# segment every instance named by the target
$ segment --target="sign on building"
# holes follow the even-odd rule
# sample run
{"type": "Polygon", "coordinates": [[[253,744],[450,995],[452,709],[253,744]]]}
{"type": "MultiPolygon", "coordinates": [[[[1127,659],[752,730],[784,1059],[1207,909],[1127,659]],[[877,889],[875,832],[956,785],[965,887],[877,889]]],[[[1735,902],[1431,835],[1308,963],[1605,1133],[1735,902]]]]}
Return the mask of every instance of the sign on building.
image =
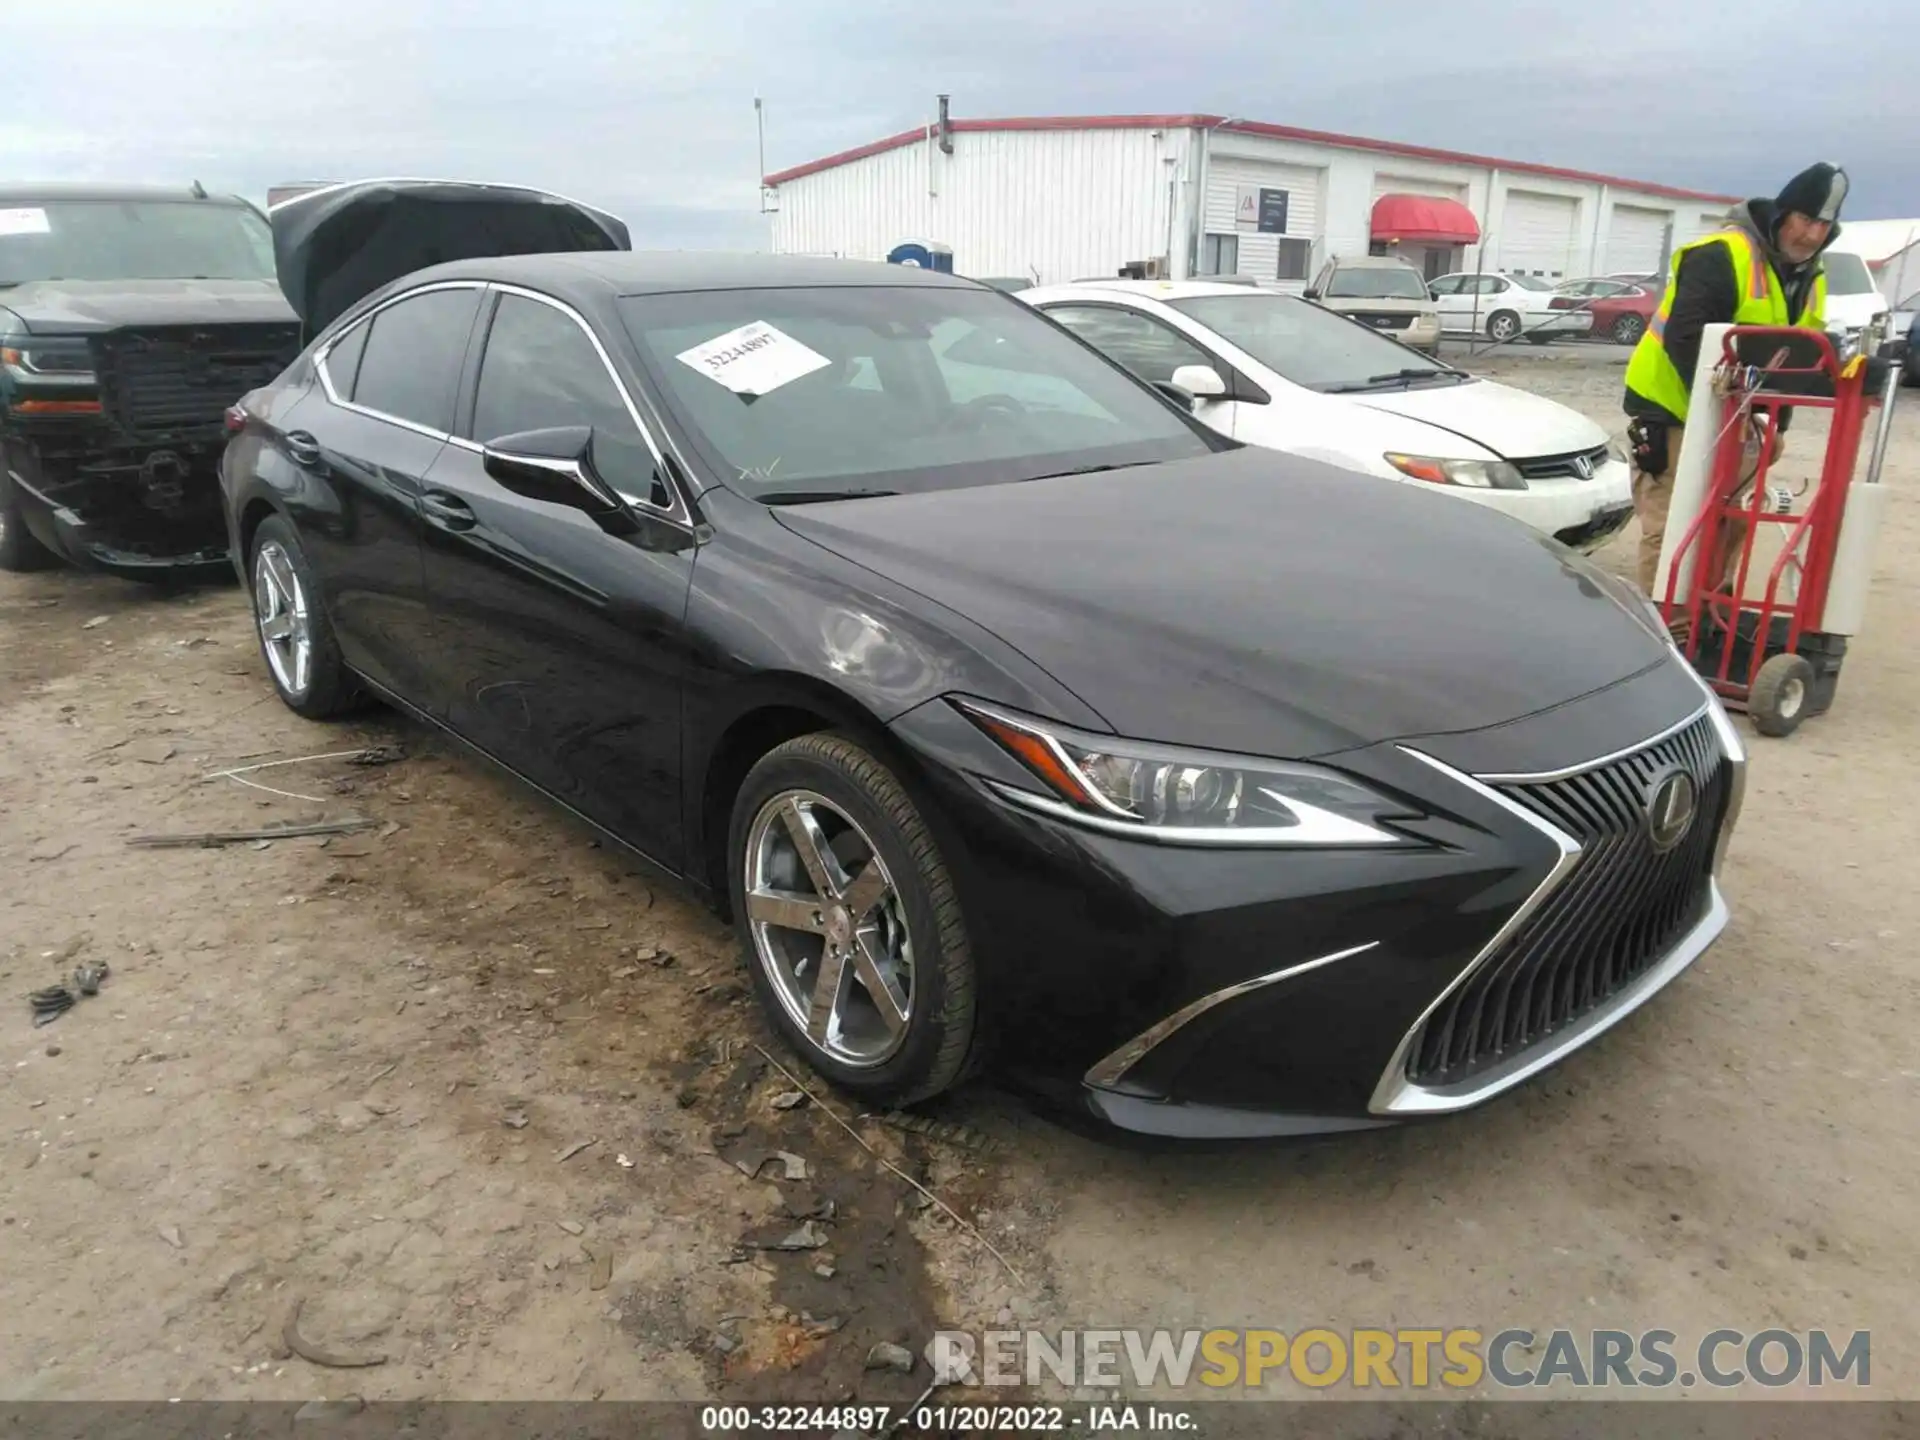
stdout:
{"type": "Polygon", "coordinates": [[[1283,235],[1287,233],[1289,192],[1282,189],[1243,184],[1236,186],[1236,227],[1238,231],[1283,235]]]}

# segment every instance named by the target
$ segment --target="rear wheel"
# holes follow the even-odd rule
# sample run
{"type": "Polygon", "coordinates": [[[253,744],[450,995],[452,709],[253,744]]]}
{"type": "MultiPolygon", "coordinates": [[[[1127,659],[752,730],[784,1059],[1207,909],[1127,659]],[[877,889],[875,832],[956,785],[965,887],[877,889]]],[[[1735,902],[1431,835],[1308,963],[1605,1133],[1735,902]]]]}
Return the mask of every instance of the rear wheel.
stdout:
{"type": "Polygon", "coordinates": [[[1617,317],[1611,327],[1611,337],[1617,343],[1624,346],[1636,345],[1645,331],[1647,325],[1643,316],[1629,313],[1617,317]]]}
{"type": "Polygon", "coordinates": [[[1519,316],[1513,312],[1502,310],[1492,315],[1487,322],[1487,333],[1490,339],[1497,343],[1511,340],[1520,332],[1521,324],[1519,316]]]}
{"type": "Polygon", "coordinates": [[[276,515],[262,522],[254,535],[249,571],[258,641],[275,688],[288,708],[312,720],[326,719],[353,709],[360,698],[356,681],[343,662],[333,630],[319,603],[319,587],[290,523],[276,515]]]}
{"type": "Polygon", "coordinates": [[[1805,717],[1814,679],[1811,664],[1798,654],[1782,653],[1769,658],[1759,670],[1748,700],[1748,712],[1759,734],[1776,738],[1793,734],[1805,717]]]}
{"type": "Polygon", "coordinates": [[[16,487],[6,471],[4,451],[0,451],[0,570],[19,573],[48,569],[59,564],[58,557],[44,546],[27,528],[16,487]]]}
{"type": "Polygon", "coordinates": [[[939,1094],[963,1080],[977,1056],[976,973],[955,888],[932,833],[903,785],[882,762],[849,735],[823,733],[801,736],[776,748],[754,765],[735,800],[729,838],[731,899],[755,993],[772,1024],[813,1068],[837,1086],[875,1104],[900,1107],[939,1094]]]}

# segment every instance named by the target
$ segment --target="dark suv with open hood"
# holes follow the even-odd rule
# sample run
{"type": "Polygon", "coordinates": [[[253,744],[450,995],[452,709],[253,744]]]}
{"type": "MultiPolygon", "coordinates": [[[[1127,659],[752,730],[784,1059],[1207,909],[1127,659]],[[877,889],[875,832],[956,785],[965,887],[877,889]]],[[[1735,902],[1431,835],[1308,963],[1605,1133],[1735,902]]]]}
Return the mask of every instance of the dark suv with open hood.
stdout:
{"type": "Polygon", "coordinates": [[[278,374],[300,351],[299,324],[276,283],[271,230],[260,211],[238,197],[208,195],[201,187],[0,186],[0,569],[28,570],[64,561],[146,580],[219,574],[228,564],[216,469],[228,406],[278,374]]]}

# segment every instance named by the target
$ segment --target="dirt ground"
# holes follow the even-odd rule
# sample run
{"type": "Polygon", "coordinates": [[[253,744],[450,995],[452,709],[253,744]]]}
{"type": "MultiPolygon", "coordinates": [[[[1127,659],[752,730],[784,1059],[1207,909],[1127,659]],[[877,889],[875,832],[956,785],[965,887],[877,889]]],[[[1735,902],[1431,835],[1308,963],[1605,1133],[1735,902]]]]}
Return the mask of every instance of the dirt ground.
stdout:
{"type": "MultiPolygon", "coordinates": [[[[1867,632],[1850,654],[1835,710],[1786,741],[1760,741],[1727,883],[1736,918],[1723,942],[1652,1006],[1533,1085],[1463,1119],[1311,1146],[1149,1155],[1069,1135],[983,1084],[941,1108],[933,1134],[858,1114],[802,1077],[854,1134],[792,1091],[719,925],[539,801],[432,736],[379,711],[346,727],[304,723],[273,699],[236,589],[173,595],[65,572],[0,580],[0,1394],[8,1398],[733,1398],[906,1401],[927,1377],[862,1367],[878,1341],[921,1349],[935,1325],[1398,1326],[1872,1330],[1874,1394],[1920,1397],[1920,1206],[1920,1064],[1913,1041],[1920,903],[1908,866],[1920,847],[1919,707],[1920,400],[1910,393],[1887,467],[1895,498],[1867,632]],[[217,848],[139,848],[132,838],[345,817],[372,822],[358,833],[217,848]],[[101,993],[36,1030],[24,996],[90,959],[112,966],[101,993]],[[370,749],[380,765],[333,757],[208,779],[233,766],[370,749]],[[965,1232],[880,1161],[920,1179],[977,1230],[965,1232]]],[[[1470,363],[1616,423],[1621,351],[1558,348],[1470,363]]],[[[1821,427],[1800,424],[1786,463],[1809,463],[1821,427]]],[[[1603,557],[1625,572],[1632,531],[1603,557]]]]}

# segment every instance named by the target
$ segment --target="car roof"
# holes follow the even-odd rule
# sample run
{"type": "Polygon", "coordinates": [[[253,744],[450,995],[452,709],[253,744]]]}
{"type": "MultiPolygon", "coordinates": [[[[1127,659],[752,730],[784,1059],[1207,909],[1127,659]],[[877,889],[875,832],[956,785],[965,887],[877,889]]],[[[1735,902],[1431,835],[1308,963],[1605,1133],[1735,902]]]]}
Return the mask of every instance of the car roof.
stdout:
{"type": "Polygon", "coordinates": [[[807,287],[889,287],[990,289],[977,281],[937,271],[882,262],[821,257],[717,252],[586,251],[482,258],[452,262],[414,272],[403,280],[406,287],[437,280],[486,279],[538,288],[596,292],[601,297],[712,290],[807,287]]]}
{"type": "Polygon", "coordinates": [[[1215,296],[1245,296],[1250,293],[1280,294],[1241,283],[1200,280],[1129,280],[1117,279],[1080,281],[1069,284],[1037,287],[1020,293],[1020,298],[1034,304],[1043,299],[1079,298],[1102,293],[1121,297],[1166,301],[1215,296]]]}
{"type": "Polygon", "coordinates": [[[79,201],[195,201],[214,204],[242,205],[246,203],[241,197],[211,193],[196,194],[190,185],[80,183],[76,182],[14,183],[0,184],[0,206],[24,206],[42,202],[79,201]]]}

